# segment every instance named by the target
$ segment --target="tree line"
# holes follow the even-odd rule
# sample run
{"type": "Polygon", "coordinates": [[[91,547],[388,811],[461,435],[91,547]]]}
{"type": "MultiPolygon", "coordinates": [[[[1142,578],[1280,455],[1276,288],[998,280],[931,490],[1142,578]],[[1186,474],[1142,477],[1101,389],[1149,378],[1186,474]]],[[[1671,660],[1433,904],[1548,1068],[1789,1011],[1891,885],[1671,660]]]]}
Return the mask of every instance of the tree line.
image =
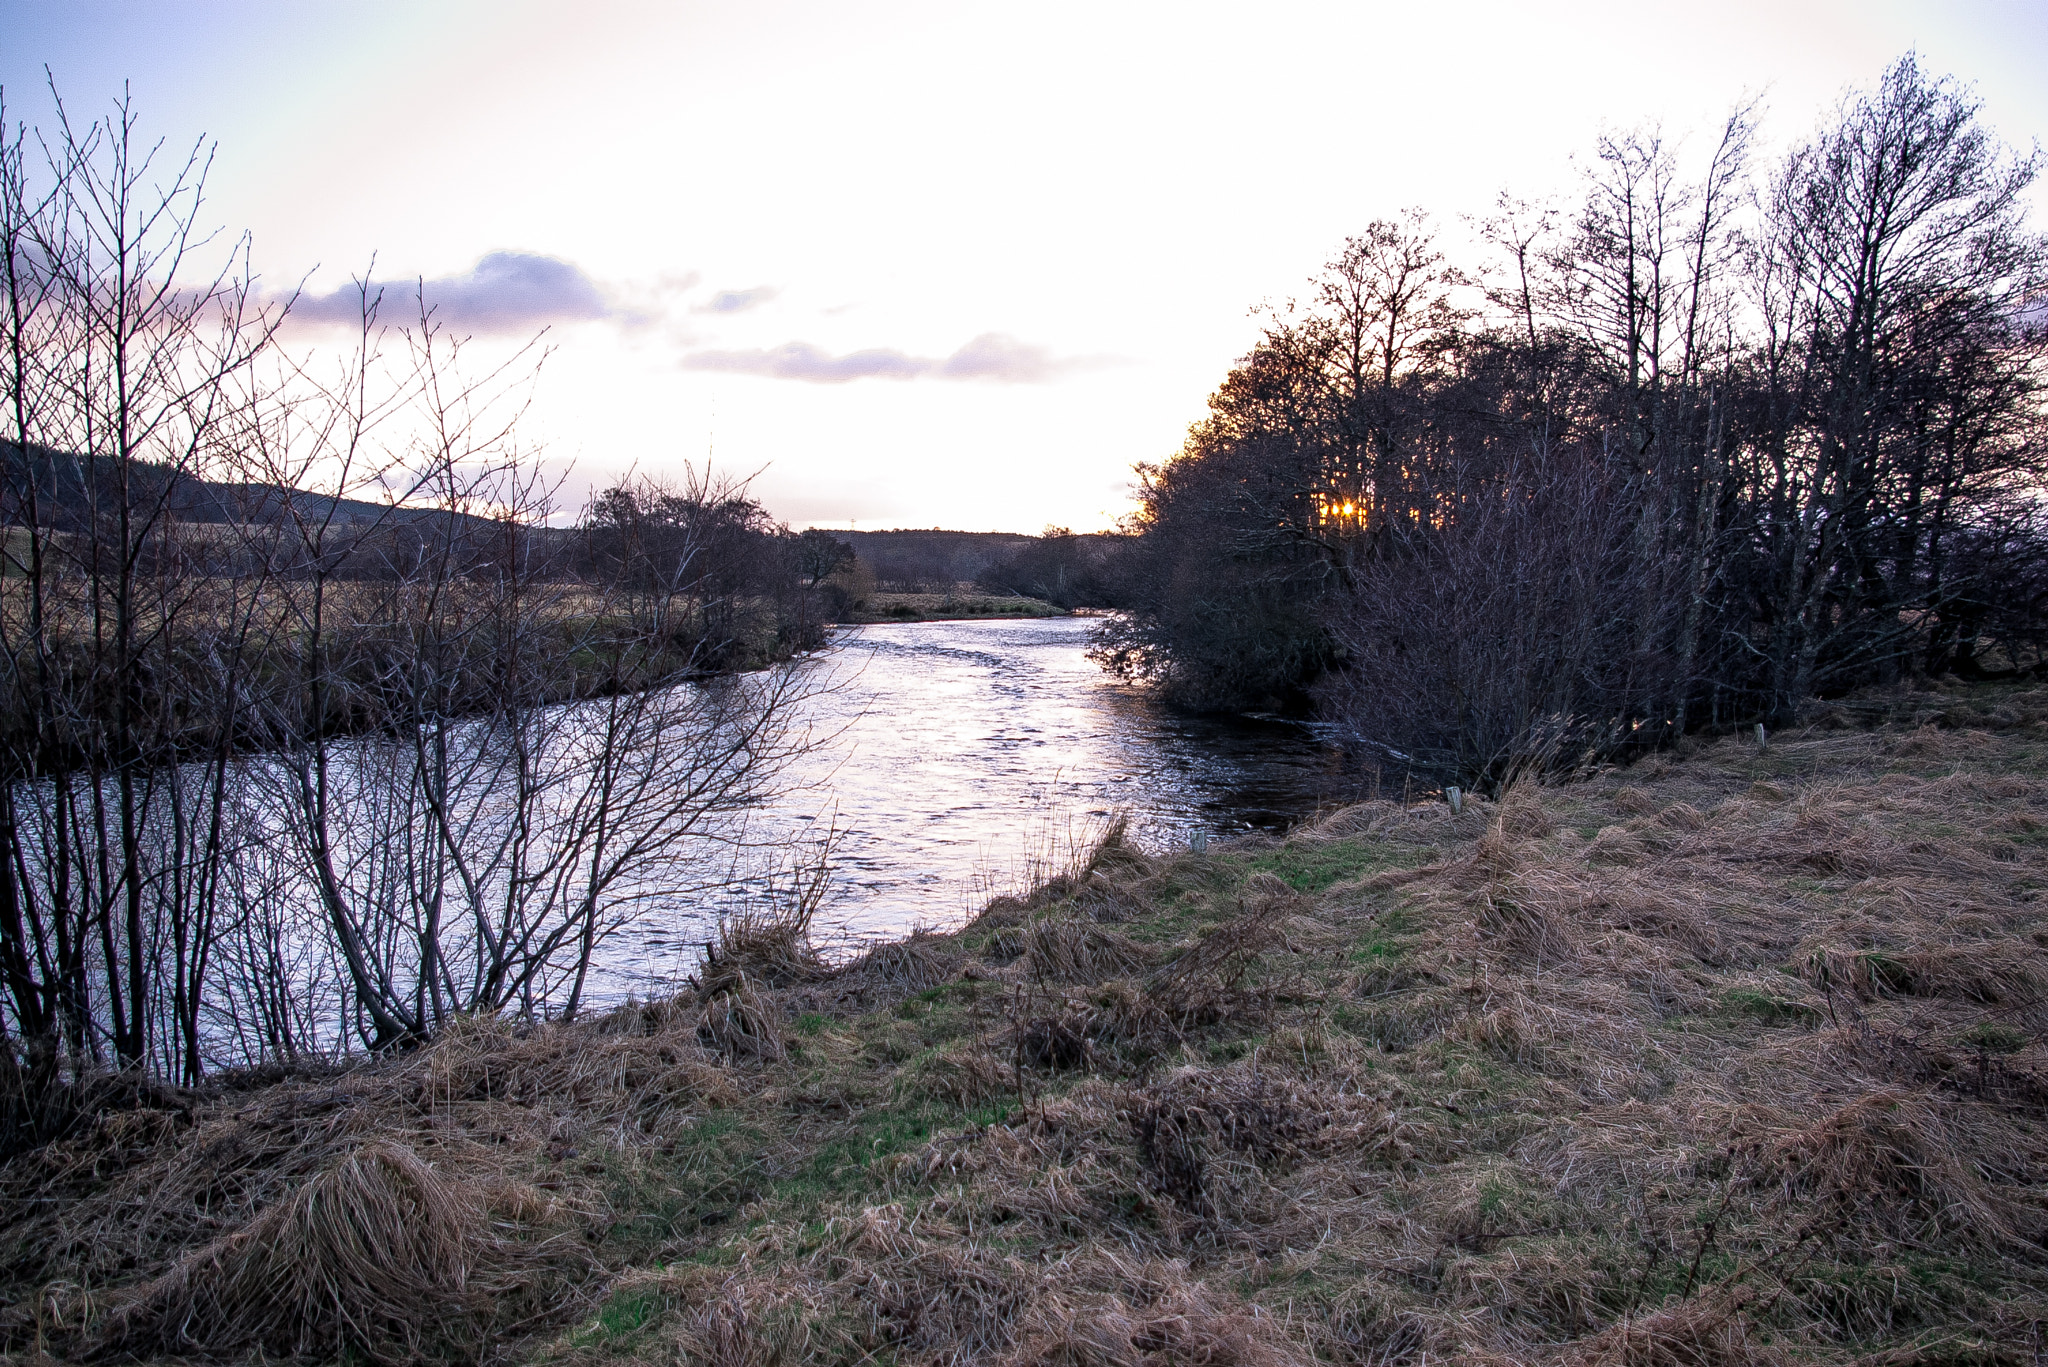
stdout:
{"type": "Polygon", "coordinates": [[[572,526],[556,526],[553,490],[517,435],[533,353],[479,366],[421,298],[389,299],[366,283],[347,344],[300,353],[286,343],[290,304],[259,289],[246,240],[216,236],[200,216],[210,151],[149,141],[125,102],[102,119],[10,127],[0,103],[0,939],[0,1152],[57,1134],[105,1080],[193,1082],[222,1068],[295,1067],[359,1050],[408,1047],[467,1012],[573,1016],[590,997],[602,945],[652,908],[687,906],[732,882],[749,811],[807,739],[791,716],[813,684],[791,657],[822,639],[813,543],[774,524],[743,484],[694,471],[679,482],[629,481],[598,496],[572,526]]]}
{"type": "Polygon", "coordinates": [[[1176,458],[1141,470],[1140,508],[1119,568],[1124,615],[1109,624],[1097,652],[1108,666],[1198,708],[1280,704],[1319,709],[1407,765],[1467,782],[1496,783],[1513,770],[1660,744],[1703,728],[1788,723],[1808,699],[1917,676],[2037,676],[2048,664],[2048,527],[2042,366],[2048,337],[2048,250],[2025,216],[2040,158],[2004,149],[1983,126],[1970,92],[1906,56],[1778,158],[1759,155],[1755,106],[1737,108],[1708,142],[1691,146],[1650,129],[1602,137],[1574,204],[1499,199],[1470,262],[1452,261],[1427,215],[1412,211],[1348,239],[1301,299],[1269,311],[1258,345],[1232,369],[1176,458]]]}

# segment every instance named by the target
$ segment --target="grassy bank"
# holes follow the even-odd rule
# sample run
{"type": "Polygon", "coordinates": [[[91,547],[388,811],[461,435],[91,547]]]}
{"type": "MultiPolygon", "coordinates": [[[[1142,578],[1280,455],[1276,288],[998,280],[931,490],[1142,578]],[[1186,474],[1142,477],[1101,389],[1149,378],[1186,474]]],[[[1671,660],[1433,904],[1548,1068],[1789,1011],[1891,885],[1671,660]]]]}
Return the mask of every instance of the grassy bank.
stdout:
{"type": "MultiPolygon", "coordinates": [[[[291,596],[301,585],[280,583],[252,593],[232,579],[207,579],[188,585],[177,615],[153,610],[140,615],[139,634],[149,647],[139,686],[142,713],[158,726],[149,743],[158,756],[206,754],[223,740],[241,752],[275,749],[307,736],[370,734],[405,725],[423,710],[458,716],[487,714],[513,700],[527,706],[630,693],[673,682],[768,669],[828,643],[824,605],[751,597],[708,605],[693,598],[653,604],[573,583],[548,584],[512,605],[489,587],[443,586],[427,595],[393,584],[347,583],[327,588],[318,643],[306,628],[311,606],[291,596]],[[237,694],[238,707],[224,713],[218,701],[237,694]]],[[[92,636],[96,619],[89,599],[51,594],[43,603],[48,658],[38,665],[27,597],[17,582],[0,579],[0,639],[15,644],[0,678],[0,745],[55,772],[87,763],[50,716],[92,736],[111,719],[114,650],[92,636]],[[54,696],[35,694],[46,678],[54,696]]]]}
{"type": "Polygon", "coordinates": [[[1038,599],[1016,596],[963,593],[875,593],[868,596],[859,607],[844,616],[845,622],[865,624],[900,622],[1054,617],[1067,615],[1063,609],[1038,599]]]}
{"type": "Polygon", "coordinates": [[[478,1021],[413,1054],[331,1076],[271,1078],[107,1112],[90,1131],[0,1168],[10,1352],[522,1360],[528,1362],[1506,1363],[2036,1362],[2048,1323],[2048,690],[1883,699],[1764,745],[1729,740],[1567,786],[1514,788],[1497,804],[1368,804],[1334,812],[1286,839],[1152,858],[1110,836],[1025,897],[999,899],[959,934],[918,936],[834,968],[816,960],[793,923],[734,924],[696,991],[565,1028],[478,1021]]]}

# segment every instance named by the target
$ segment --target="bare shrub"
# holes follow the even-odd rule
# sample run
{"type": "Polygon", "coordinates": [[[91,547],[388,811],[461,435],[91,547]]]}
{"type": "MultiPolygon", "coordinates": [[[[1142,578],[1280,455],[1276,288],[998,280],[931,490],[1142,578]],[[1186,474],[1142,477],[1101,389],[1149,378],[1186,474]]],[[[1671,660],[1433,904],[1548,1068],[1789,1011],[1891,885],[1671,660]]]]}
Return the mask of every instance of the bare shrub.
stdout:
{"type": "Polygon", "coordinates": [[[1325,679],[1318,694],[1331,715],[1431,772],[1496,790],[1517,772],[1568,771],[1630,743],[1643,699],[1668,686],[1668,663],[1648,650],[1644,632],[1612,605],[1662,601],[1664,569],[1636,554],[1635,510],[1596,463],[1558,457],[1504,470],[1443,527],[1415,529],[1400,553],[1364,555],[1352,568],[1353,587],[1328,608],[1333,631],[1348,653],[1348,668],[1325,679]]]}

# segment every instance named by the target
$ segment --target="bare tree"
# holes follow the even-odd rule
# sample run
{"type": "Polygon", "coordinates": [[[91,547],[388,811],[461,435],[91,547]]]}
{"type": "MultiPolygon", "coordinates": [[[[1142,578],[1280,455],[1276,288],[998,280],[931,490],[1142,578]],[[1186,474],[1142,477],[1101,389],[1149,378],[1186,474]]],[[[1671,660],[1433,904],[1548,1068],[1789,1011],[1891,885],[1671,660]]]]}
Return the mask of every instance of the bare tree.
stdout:
{"type": "Polygon", "coordinates": [[[1952,82],[1928,79],[1909,55],[1779,165],[1762,196],[1751,189],[1752,106],[1736,108],[1696,164],[1655,129],[1604,137],[1574,214],[1508,200],[1480,232],[1501,259],[1478,277],[1490,312],[1463,313],[1450,292],[1459,277],[1414,219],[1353,240],[1318,280],[1312,305],[1274,316],[1259,347],[1227,376],[1178,458],[1143,471],[1124,616],[1104,627],[1099,657],[1198,706],[1236,706],[1319,694],[1338,719],[1479,776],[1499,773],[1501,756],[1544,752],[1558,716],[1621,747],[1661,743],[1701,724],[1787,720],[1809,696],[1935,671],[2017,667],[2039,641],[2033,562],[2048,555],[2039,514],[2048,467],[2043,391],[2048,245],[2026,225],[2022,197],[2039,159],[2004,153],[1976,123],[1976,102],[1952,82]],[[1557,638],[1516,616],[1526,611],[1572,625],[1557,638]],[[1575,547],[1530,518],[1567,520],[1575,547]],[[1615,540],[1615,505],[1628,510],[1628,536],[1615,540]]]}
{"type": "Polygon", "coordinates": [[[585,574],[516,435],[535,352],[473,374],[424,297],[399,327],[367,284],[354,343],[328,368],[279,347],[286,308],[255,291],[245,242],[208,235],[198,217],[209,154],[146,144],[125,100],[101,121],[0,137],[0,366],[7,426],[0,448],[0,890],[0,1142],[32,1142],[62,1127],[83,1087],[108,1070],[191,1081],[213,1066],[412,1043],[464,1011],[576,1012],[606,940],[638,915],[707,894],[729,876],[750,807],[806,738],[794,720],[812,677],[798,668],[720,679],[759,600],[727,573],[734,527],[790,562],[784,538],[739,483],[691,485],[699,515],[672,536],[661,583],[585,574]]]}

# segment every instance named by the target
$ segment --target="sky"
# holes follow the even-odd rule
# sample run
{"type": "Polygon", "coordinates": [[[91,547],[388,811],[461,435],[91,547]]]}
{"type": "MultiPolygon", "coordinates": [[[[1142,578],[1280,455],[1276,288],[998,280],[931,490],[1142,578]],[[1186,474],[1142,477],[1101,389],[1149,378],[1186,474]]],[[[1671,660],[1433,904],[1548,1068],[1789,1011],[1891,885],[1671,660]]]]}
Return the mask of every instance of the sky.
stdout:
{"type": "Polygon", "coordinates": [[[1722,0],[1718,3],[1162,3],[589,0],[0,0],[0,81],[10,121],[47,119],[45,68],[73,110],[97,114],[127,85],[149,132],[218,144],[206,208],[221,226],[249,233],[266,287],[301,293],[293,344],[314,349],[354,278],[427,283],[442,319],[492,356],[540,334],[547,353],[521,433],[562,474],[565,509],[630,472],[672,476],[689,460],[746,476],[773,515],[798,527],[1107,528],[1129,511],[1133,463],[1169,458],[1260,326],[1253,307],[1295,294],[1349,234],[1412,205],[1428,209],[1454,247],[1499,194],[1566,195],[1599,134],[1653,121],[1702,145],[1737,101],[1763,96],[1767,145],[1793,142],[1905,50],[1974,85],[1990,128],[2022,151],[2048,136],[2048,5],[2036,0],[1722,0]]]}

